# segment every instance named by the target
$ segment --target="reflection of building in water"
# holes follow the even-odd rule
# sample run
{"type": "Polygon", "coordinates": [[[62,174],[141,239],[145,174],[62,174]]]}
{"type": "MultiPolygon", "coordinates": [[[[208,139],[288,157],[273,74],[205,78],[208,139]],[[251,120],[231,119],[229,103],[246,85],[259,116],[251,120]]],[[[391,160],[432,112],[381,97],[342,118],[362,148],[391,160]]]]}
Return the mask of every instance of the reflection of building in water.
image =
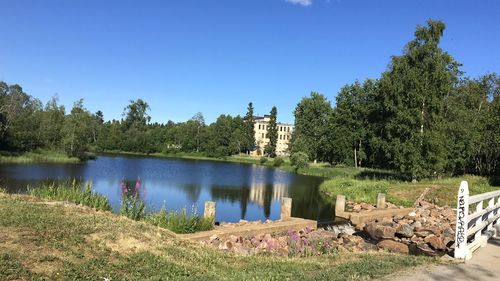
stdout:
{"type": "Polygon", "coordinates": [[[273,185],[269,184],[257,183],[258,184],[253,184],[249,187],[235,188],[213,185],[210,190],[213,199],[235,202],[239,201],[241,210],[241,219],[246,218],[247,207],[248,203],[253,203],[263,207],[265,218],[270,218],[271,204],[273,200],[279,200],[283,197],[288,197],[288,187],[284,184],[277,184],[273,185]]]}
{"type": "Polygon", "coordinates": [[[279,183],[281,184],[267,185],[261,183],[258,184],[253,184],[250,189],[249,200],[250,202],[255,203],[259,205],[264,207],[268,200],[270,199],[270,201],[279,200],[284,197],[288,197],[288,190],[285,184],[279,183]],[[268,195],[272,195],[269,197],[268,195]]]}

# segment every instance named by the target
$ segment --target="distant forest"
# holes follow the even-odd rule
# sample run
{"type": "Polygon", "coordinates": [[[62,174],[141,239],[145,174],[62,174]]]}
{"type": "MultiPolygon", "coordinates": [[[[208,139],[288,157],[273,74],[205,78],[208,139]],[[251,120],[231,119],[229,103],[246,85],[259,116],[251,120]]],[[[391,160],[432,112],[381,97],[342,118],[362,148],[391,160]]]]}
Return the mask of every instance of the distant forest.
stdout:
{"type": "MultiPolygon", "coordinates": [[[[438,46],[446,26],[443,22],[429,20],[425,26],[418,26],[413,40],[407,43],[401,55],[393,56],[386,71],[380,77],[344,86],[336,97],[335,107],[324,95],[314,92],[301,100],[294,111],[295,127],[290,146],[290,154],[305,153],[310,160],[363,167],[380,168],[394,170],[410,179],[416,179],[447,175],[457,175],[466,173],[489,176],[500,176],[500,77],[493,73],[470,79],[460,70],[461,64],[438,46]]],[[[39,149],[64,150],[68,156],[85,157],[87,151],[116,151],[146,153],[198,152],[213,157],[222,157],[248,151],[255,146],[253,127],[253,106],[249,104],[245,116],[220,115],[213,124],[206,124],[200,112],[185,122],[150,123],[149,105],[141,99],[133,100],[124,110],[124,118],[105,122],[102,111],[91,113],[83,106],[83,100],[77,101],[68,113],[55,96],[44,106],[40,100],[25,93],[21,87],[0,82],[0,150],[18,153],[39,149]]],[[[269,156],[274,156],[272,144],[266,150],[269,156]]],[[[274,107],[271,111],[275,119],[277,112],[274,107]]]]}

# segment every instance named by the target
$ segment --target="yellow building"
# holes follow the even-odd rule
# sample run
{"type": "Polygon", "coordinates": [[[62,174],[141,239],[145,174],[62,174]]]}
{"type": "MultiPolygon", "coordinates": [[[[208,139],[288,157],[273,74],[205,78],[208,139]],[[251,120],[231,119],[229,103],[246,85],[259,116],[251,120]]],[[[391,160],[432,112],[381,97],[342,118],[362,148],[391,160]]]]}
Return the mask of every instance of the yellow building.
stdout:
{"type": "MultiPolygon", "coordinates": [[[[269,138],[267,138],[267,134],[269,126],[270,116],[266,115],[263,117],[254,117],[254,127],[256,144],[256,148],[251,154],[255,156],[260,156],[264,155],[264,150],[265,146],[269,143],[269,138]]],[[[276,153],[279,156],[285,156],[289,155],[289,144],[294,127],[293,125],[282,123],[277,123],[277,127],[278,135],[276,153]]]]}

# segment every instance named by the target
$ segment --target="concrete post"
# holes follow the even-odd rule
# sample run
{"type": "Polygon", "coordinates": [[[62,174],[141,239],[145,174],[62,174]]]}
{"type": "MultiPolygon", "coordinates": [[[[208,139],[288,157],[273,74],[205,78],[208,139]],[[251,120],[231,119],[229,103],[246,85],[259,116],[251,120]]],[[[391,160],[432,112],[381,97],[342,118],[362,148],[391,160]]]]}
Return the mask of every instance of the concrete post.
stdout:
{"type": "Polygon", "coordinates": [[[377,206],[376,204],[377,209],[382,209],[386,207],[385,196],[385,194],[383,193],[379,193],[377,199],[377,206]]]}
{"type": "Polygon", "coordinates": [[[216,202],[211,201],[207,201],[205,202],[204,213],[204,217],[207,218],[213,218],[213,219],[215,223],[216,209],[216,202]]]}
{"type": "Polygon", "coordinates": [[[292,205],[292,198],[283,197],[281,201],[281,213],[280,218],[282,221],[287,220],[289,220],[291,217],[292,205]]]}
{"type": "Polygon", "coordinates": [[[345,209],[346,200],[344,195],[337,195],[335,207],[335,213],[337,214],[342,213],[346,210],[345,209]]]}

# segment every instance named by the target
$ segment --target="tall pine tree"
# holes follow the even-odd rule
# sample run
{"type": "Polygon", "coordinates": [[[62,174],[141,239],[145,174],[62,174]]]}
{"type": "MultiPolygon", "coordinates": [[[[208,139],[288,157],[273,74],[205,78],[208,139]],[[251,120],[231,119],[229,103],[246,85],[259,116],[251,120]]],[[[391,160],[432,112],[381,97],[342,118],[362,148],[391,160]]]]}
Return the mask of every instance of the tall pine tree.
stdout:
{"type": "Polygon", "coordinates": [[[252,102],[250,102],[247,108],[247,112],[244,118],[245,125],[244,126],[244,141],[243,145],[247,153],[255,146],[255,140],[254,119],[254,110],[252,102]]]}
{"type": "Polygon", "coordinates": [[[265,153],[269,156],[273,158],[276,157],[276,152],[278,136],[277,119],[277,109],[274,105],[270,113],[270,120],[268,126],[267,137],[269,141],[265,148],[265,153]]]}

